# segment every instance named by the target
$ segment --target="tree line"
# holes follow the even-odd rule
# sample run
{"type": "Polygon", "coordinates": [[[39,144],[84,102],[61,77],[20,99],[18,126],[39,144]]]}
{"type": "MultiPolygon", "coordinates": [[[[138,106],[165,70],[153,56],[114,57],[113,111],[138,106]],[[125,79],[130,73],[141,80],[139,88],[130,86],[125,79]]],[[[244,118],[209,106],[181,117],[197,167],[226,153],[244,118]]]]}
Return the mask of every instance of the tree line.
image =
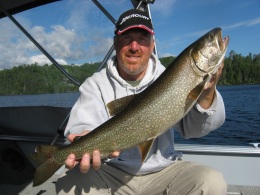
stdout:
{"type": "MultiPolygon", "coordinates": [[[[53,93],[76,92],[78,91],[78,86],[74,84],[68,79],[53,65],[48,65],[40,66],[36,63],[34,64],[17,66],[10,69],[0,70],[0,95],[34,94],[53,93]]],[[[222,75],[219,81],[219,85],[228,85],[251,84],[260,84],[260,54],[252,55],[250,52],[246,57],[236,53],[232,50],[225,59],[225,66],[223,70],[222,75]]],[[[80,66],[72,65],[63,65],[64,69],[81,83],[83,83],[85,79],[97,71],[101,63],[97,62],[98,63],[86,63],[80,66]]],[[[166,67],[176,58],[171,56],[160,58],[161,63],[166,67]]]]}

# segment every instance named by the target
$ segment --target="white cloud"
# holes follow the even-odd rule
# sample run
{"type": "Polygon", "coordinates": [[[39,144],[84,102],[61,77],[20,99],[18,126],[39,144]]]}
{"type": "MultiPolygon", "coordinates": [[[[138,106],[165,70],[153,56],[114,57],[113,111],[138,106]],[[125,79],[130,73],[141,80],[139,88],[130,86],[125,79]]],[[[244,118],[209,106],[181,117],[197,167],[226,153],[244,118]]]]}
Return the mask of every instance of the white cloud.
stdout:
{"type": "Polygon", "coordinates": [[[51,31],[47,32],[43,27],[39,26],[33,27],[31,31],[34,36],[36,40],[38,40],[40,44],[44,46],[47,51],[48,52],[53,56],[57,58],[62,58],[70,60],[76,59],[81,57],[84,56],[83,48],[83,44],[86,39],[82,36],[79,35],[74,31],[67,29],[63,26],[59,25],[54,25],[56,26],[51,26],[51,31]]]}
{"type": "Polygon", "coordinates": [[[154,4],[150,4],[152,5],[150,6],[152,11],[155,12],[160,13],[158,14],[163,15],[167,16],[171,14],[172,14],[174,7],[174,6],[177,1],[178,0],[156,0],[154,4]]]}
{"type": "Polygon", "coordinates": [[[67,1],[66,9],[70,10],[69,16],[67,21],[65,21],[65,25],[75,31],[80,32],[84,31],[90,27],[89,21],[88,20],[94,17],[90,17],[91,12],[96,13],[96,11],[97,10],[93,9],[94,5],[91,1],[83,1],[73,0],[71,1],[67,1]]]}
{"type": "Polygon", "coordinates": [[[228,30],[237,28],[242,27],[249,27],[253,26],[258,25],[260,24],[260,17],[256,18],[249,20],[238,22],[227,26],[223,26],[223,30],[224,29],[228,30]]]}
{"type": "MultiPolygon", "coordinates": [[[[25,15],[21,15],[15,16],[18,20],[44,49],[55,59],[62,64],[77,64],[92,61],[102,60],[112,45],[113,41],[113,24],[108,22],[108,20],[101,11],[97,9],[93,2],[85,1],[77,1],[67,1],[67,7],[63,7],[63,13],[66,13],[62,19],[54,19],[50,27],[45,27],[40,24],[37,26],[33,26],[31,14],[25,15]],[[93,21],[95,21],[98,26],[93,27],[93,21]],[[65,11],[70,9],[70,12],[65,11]]],[[[9,19],[5,18],[0,20],[0,55],[0,68],[11,68],[18,65],[34,63],[45,64],[50,62],[34,44],[16,27],[11,23],[9,19]]]]}
{"type": "Polygon", "coordinates": [[[159,58],[166,57],[175,56],[177,56],[171,53],[159,53],[159,58]]]}
{"type": "MultiPolygon", "coordinates": [[[[258,25],[260,24],[260,17],[258,18],[256,18],[249,20],[239,22],[226,26],[224,26],[220,27],[224,30],[229,30],[238,28],[243,27],[249,27],[253,26],[258,25]]],[[[205,29],[200,31],[190,32],[192,33],[187,33],[182,35],[176,36],[174,40],[177,42],[188,38],[189,37],[196,37],[196,38],[201,36],[206,33],[210,31],[212,29],[208,28],[210,29],[205,29]]]]}
{"type": "MultiPolygon", "coordinates": [[[[201,36],[211,30],[211,28],[207,29],[201,30],[200,31],[196,31],[184,34],[178,35],[174,35],[174,37],[166,42],[159,43],[162,49],[166,49],[171,47],[172,45],[176,46],[177,45],[182,45],[184,42],[187,46],[189,44],[187,43],[194,41],[201,36]]],[[[232,30],[238,28],[245,27],[249,27],[253,26],[258,25],[260,24],[260,18],[255,18],[253,19],[239,22],[229,25],[220,27],[224,30],[232,30]]]]}
{"type": "MultiPolygon", "coordinates": [[[[52,64],[52,63],[45,55],[41,54],[39,55],[37,55],[29,57],[28,64],[32,64],[37,63],[39,65],[52,64]]],[[[67,65],[67,62],[63,59],[55,59],[55,61],[59,63],[61,65],[67,65]]]]}
{"type": "MultiPolygon", "coordinates": [[[[6,22],[0,22],[0,28],[5,30],[1,30],[0,43],[0,67],[5,69],[24,64],[28,64],[37,62],[39,64],[43,64],[49,62],[46,57],[44,57],[37,47],[26,37],[17,29],[13,28],[13,25],[6,22]]],[[[86,39],[82,36],[76,34],[75,32],[65,28],[65,26],[57,25],[52,27],[48,32],[43,26],[36,26],[30,29],[29,31],[39,44],[43,46],[48,53],[54,58],[61,59],[59,60],[62,64],[66,64],[68,60],[72,60],[77,59],[83,57],[85,53],[83,44],[86,39]]]]}

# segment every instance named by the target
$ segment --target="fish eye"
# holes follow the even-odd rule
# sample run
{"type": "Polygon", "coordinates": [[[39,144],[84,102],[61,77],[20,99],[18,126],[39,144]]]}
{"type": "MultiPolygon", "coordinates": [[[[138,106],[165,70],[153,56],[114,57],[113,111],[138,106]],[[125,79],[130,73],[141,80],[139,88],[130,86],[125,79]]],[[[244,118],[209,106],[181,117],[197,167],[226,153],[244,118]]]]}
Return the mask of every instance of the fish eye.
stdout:
{"type": "Polygon", "coordinates": [[[208,37],[210,41],[213,41],[214,39],[214,35],[210,33],[208,37]]]}

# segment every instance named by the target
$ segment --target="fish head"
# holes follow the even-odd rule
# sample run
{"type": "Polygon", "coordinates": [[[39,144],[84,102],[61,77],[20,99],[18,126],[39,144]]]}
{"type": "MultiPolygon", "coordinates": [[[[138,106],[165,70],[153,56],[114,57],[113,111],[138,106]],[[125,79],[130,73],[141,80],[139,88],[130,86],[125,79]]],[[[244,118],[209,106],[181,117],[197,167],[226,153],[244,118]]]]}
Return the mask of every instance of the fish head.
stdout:
{"type": "Polygon", "coordinates": [[[213,74],[216,72],[218,68],[221,64],[225,56],[225,54],[227,50],[229,39],[229,37],[222,38],[222,32],[221,28],[215,28],[207,33],[191,45],[190,54],[190,56],[191,64],[195,72],[202,76],[206,75],[207,74],[213,74]]]}

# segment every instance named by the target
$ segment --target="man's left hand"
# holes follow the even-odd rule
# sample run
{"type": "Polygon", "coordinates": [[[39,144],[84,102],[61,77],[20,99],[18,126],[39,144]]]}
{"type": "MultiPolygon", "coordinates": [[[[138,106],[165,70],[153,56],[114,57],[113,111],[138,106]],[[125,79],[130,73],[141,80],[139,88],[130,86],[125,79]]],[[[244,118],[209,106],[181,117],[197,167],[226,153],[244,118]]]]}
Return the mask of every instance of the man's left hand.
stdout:
{"type": "Polygon", "coordinates": [[[197,102],[198,102],[200,106],[204,109],[208,109],[211,105],[214,99],[215,91],[217,83],[222,73],[222,72],[224,65],[224,59],[221,65],[218,69],[216,73],[212,75],[212,77],[208,83],[206,83],[205,87],[202,93],[197,102]]]}

